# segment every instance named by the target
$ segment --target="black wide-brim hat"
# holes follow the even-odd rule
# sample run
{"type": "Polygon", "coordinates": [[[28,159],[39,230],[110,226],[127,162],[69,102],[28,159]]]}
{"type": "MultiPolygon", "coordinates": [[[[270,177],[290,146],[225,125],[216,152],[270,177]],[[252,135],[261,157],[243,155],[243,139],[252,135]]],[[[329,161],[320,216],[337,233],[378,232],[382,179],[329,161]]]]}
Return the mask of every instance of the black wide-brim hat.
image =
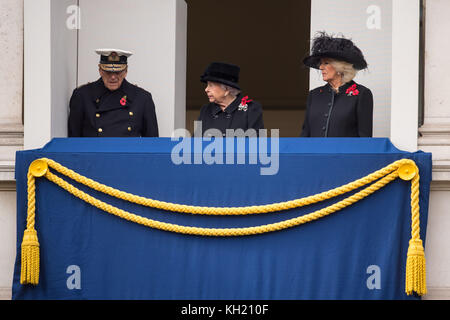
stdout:
{"type": "Polygon", "coordinates": [[[310,55],[303,60],[303,63],[307,66],[312,68],[319,69],[321,58],[331,58],[333,59],[348,62],[357,70],[367,69],[367,63],[362,52],[351,40],[344,38],[336,38],[326,34],[325,32],[320,32],[313,40],[311,51],[310,55]]]}
{"type": "Polygon", "coordinates": [[[238,84],[239,78],[240,67],[236,65],[222,62],[212,62],[206,69],[203,74],[200,78],[201,82],[205,83],[208,81],[215,82],[227,85],[236,89],[241,90],[238,84]]]}

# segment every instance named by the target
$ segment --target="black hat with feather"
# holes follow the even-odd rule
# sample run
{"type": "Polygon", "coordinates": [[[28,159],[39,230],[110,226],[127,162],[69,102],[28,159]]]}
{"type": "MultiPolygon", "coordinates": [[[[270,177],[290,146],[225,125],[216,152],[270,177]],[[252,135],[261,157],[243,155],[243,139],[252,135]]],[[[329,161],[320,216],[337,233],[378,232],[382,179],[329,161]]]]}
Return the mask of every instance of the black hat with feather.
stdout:
{"type": "Polygon", "coordinates": [[[319,69],[321,58],[331,58],[333,59],[347,62],[353,65],[356,70],[361,70],[367,68],[367,64],[361,51],[351,40],[343,38],[336,38],[326,34],[325,32],[320,32],[313,40],[311,51],[311,54],[302,61],[306,66],[319,69]]]}

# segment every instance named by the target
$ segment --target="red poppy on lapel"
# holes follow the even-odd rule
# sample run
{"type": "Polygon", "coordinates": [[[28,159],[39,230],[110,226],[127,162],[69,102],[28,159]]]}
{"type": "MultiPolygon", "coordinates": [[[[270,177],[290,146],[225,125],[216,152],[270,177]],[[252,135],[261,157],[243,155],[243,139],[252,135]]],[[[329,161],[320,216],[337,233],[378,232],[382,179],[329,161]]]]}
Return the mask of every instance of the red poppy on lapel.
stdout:
{"type": "Polygon", "coordinates": [[[246,104],[252,101],[252,99],[248,99],[248,96],[244,96],[246,97],[243,97],[241,101],[241,105],[245,106],[246,104]]]}
{"type": "Polygon", "coordinates": [[[126,98],[128,97],[126,95],[122,97],[120,101],[120,104],[123,106],[125,106],[127,101],[126,98]]]}
{"type": "Polygon", "coordinates": [[[353,85],[348,88],[347,87],[346,94],[349,96],[353,95],[355,96],[359,94],[359,90],[355,88],[357,87],[356,84],[353,84],[353,85]]]}
{"type": "Polygon", "coordinates": [[[247,111],[248,107],[248,103],[252,101],[252,99],[248,99],[248,96],[245,96],[245,97],[241,99],[241,103],[238,108],[238,110],[240,110],[247,111]]]}

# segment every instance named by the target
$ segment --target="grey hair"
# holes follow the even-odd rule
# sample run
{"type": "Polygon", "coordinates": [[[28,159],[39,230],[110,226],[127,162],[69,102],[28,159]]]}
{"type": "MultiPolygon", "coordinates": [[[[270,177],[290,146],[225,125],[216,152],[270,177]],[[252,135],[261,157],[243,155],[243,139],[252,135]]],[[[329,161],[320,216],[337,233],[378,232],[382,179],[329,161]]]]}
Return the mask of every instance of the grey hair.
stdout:
{"type": "Polygon", "coordinates": [[[227,85],[221,84],[220,85],[223,90],[224,90],[229,92],[233,97],[237,97],[240,93],[241,91],[238,89],[227,85]]]}
{"type": "Polygon", "coordinates": [[[334,68],[342,77],[343,83],[347,83],[354,79],[358,71],[353,67],[353,65],[347,62],[342,61],[338,60],[330,59],[330,63],[334,68]]]}

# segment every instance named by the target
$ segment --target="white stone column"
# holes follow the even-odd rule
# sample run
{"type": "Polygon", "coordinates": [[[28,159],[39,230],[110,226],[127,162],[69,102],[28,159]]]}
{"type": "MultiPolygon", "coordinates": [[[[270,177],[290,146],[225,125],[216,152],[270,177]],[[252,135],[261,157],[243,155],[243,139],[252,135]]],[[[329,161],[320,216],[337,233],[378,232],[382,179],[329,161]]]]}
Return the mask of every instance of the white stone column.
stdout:
{"type": "Polygon", "coordinates": [[[399,149],[412,152],[417,150],[418,118],[419,92],[419,64],[420,16],[420,0],[392,0],[392,51],[391,110],[391,142],[399,149]]]}
{"type": "Polygon", "coordinates": [[[450,13],[450,1],[444,0],[426,1],[425,39],[425,74],[424,103],[424,123],[420,130],[419,146],[421,150],[427,151],[433,153],[433,181],[450,181],[450,92],[449,88],[450,82],[450,75],[449,60],[447,52],[450,50],[450,38],[444,35],[443,31],[450,30],[450,20],[447,18],[450,13]]]}
{"type": "Polygon", "coordinates": [[[2,49],[0,69],[0,99],[1,103],[0,112],[0,228],[0,299],[10,299],[13,269],[16,252],[16,187],[14,178],[15,152],[23,148],[23,101],[22,97],[23,89],[23,0],[0,0],[0,45],[2,49]]]}
{"type": "Polygon", "coordinates": [[[418,146],[420,150],[432,153],[433,166],[429,214],[426,245],[427,269],[427,284],[430,292],[429,299],[450,299],[450,252],[448,248],[450,237],[448,230],[450,226],[450,92],[449,88],[450,82],[450,73],[449,60],[447,52],[450,48],[450,39],[445,32],[450,29],[450,0],[426,0],[425,5],[425,59],[424,90],[424,124],[419,129],[421,136],[418,140],[418,146]]]}
{"type": "Polygon", "coordinates": [[[70,23],[73,14],[69,9],[77,4],[77,0],[24,0],[24,132],[24,145],[26,149],[40,148],[54,137],[63,137],[67,135],[68,102],[72,91],[76,87],[77,64],[77,28],[72,28],[70,23]]]}

